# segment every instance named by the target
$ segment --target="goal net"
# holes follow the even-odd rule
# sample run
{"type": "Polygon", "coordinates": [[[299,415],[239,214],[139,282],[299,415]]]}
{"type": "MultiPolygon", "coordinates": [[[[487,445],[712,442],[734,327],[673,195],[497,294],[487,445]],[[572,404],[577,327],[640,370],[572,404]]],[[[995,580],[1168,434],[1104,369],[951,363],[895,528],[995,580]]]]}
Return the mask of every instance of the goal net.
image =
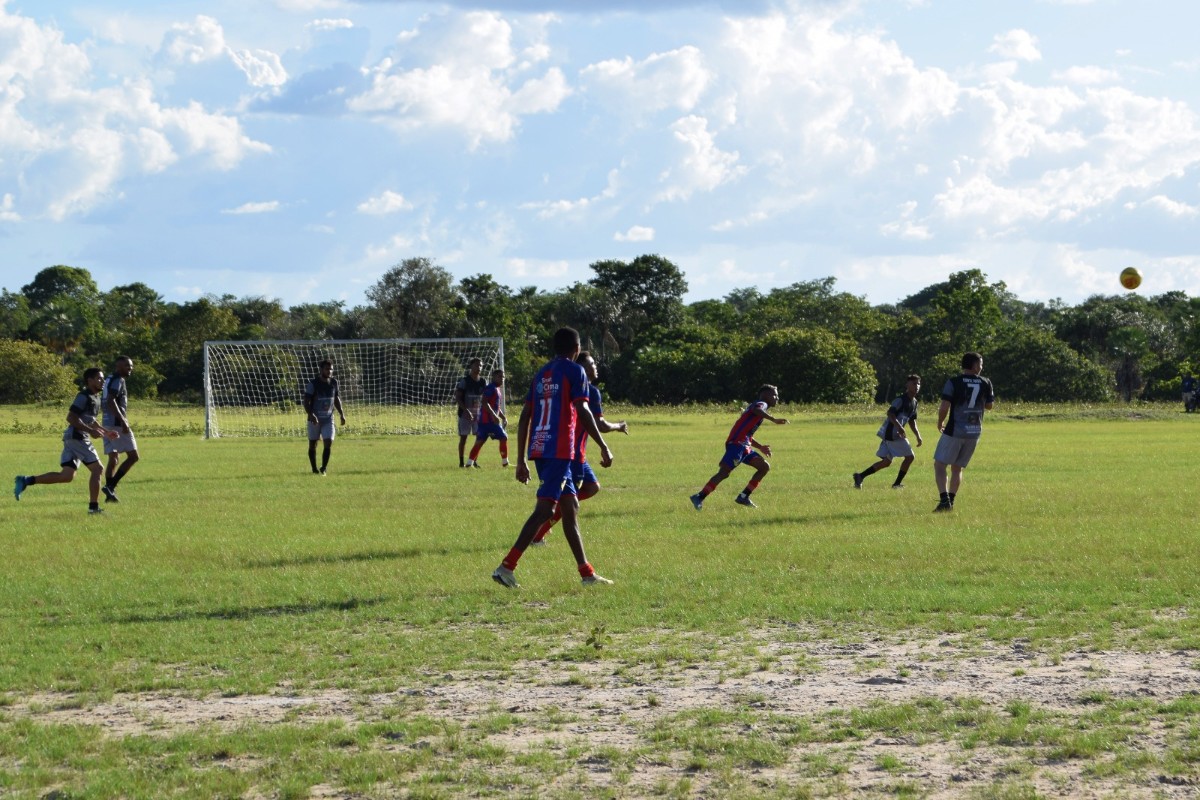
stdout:
{"type": "Polygon", "coordinates": [[[320,361],[331,360],[348,422],[341,434],[457,433],[457,419],[453,404],[455,384],[466,374],[468,360],[477,356],[483,363],[482,377],[487,381],[493,369],[504,369],[503,339],[497,338],[304,341],[214,341],[204,343],[204,380],[206,415],[206,438],[237,436],[307,436],[306,417],[303,408],[303,392],[309,381],[318,374],[320,361]]]}

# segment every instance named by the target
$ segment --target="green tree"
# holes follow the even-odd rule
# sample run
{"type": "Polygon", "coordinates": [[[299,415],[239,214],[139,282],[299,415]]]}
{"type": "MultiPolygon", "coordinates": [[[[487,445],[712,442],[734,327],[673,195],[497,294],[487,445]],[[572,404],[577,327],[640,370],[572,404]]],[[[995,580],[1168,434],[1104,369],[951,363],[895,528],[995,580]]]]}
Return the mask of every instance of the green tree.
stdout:
{"type": "Polygon", "coordinates": [[[22,287],[21,292],[28,300],[31,308],[40,309],[64,296],[83,304],[94,304],[99,300],[100,292],[94,280],[86,269],[61,265],[56,265],[39,271],[32,282],[22,287]]]}
{"type": "Polygon", "coordinates": [[[378,282],[367,290],[366,295],[373,305],[373,334],[380,337],[417,338],[454,336],[460,333],[466,320],[462,300],[448,271],[424,257],[408,258],[389,269],[378,282]]]}
{"type": "Polygon", "coordinates": [[[782,329],[752,341],[741,357],[742,397],[750,397],[760,384],[777,384],[784,402],[860,403],[869,401],[875,396],[876,382],[873,368],[860,357],[857,343],[820,329],[782,329]]]}
{"type": "Polygon", "coordinates": [[[206,297],[177,307],[164,318],[158,333],[160,369],[164,376],[161,391],[171,396],[198,399],[203,396],[203,346],[206,341],[232,340],[240,328],[240,320],[229,310],[218,306],[206,297]]]}
{"type": "Polygon", "coordinates": [[[6,289],[0,292],[0,338],[16,339],[24,337],[27,333],[32,320],[28,299],[22,294],[10,292],[6,289]]]}
{"type": "Polygon", "coordinates": [[[1006,398],[1040,402],[1096,402],[1112,399],[1113,377],[1111,371],[1085,357],[1047,331],[1025,325],[1011,325],[999,338],[985,357],[986,374],[994,381],[998,391],[1006,398]]]}
{"type": "Polygon", "coordinates": [[[36,343],[0,338],[0,403],[28,403],[57,401],[73,399],[77,389],[72,371],[63,365],[57,355],[36,343]]]}
{"type": "Polygon", "coordinates": [[[642,255],[627,263],[615,260],[596,261],[589,266],[597,274],[587,282],[606,295],[613,303],[612,314],[605,310],[607,328],[602,332],[614,337],[622,348],[630,347],[639,332],[653,326],[669,327],[681,321],[683,316],[682,298],[689,288],[681,270],[669,260],[657,255],[642,255]]]}

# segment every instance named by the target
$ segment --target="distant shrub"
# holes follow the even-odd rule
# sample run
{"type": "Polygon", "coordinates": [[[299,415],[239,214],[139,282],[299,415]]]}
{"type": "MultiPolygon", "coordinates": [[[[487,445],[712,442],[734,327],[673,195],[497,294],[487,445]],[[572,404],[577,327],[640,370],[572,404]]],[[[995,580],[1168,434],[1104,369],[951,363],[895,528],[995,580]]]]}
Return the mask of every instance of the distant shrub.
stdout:
{"type": "Polygon", "coordinates": [[[0,403],[9,404],[42,402],[65,399],[70,401],[78,390],[75,376],[69,368],[63,366],[59,357],[39,344],[11,339],[0,339],[0,403]]]}

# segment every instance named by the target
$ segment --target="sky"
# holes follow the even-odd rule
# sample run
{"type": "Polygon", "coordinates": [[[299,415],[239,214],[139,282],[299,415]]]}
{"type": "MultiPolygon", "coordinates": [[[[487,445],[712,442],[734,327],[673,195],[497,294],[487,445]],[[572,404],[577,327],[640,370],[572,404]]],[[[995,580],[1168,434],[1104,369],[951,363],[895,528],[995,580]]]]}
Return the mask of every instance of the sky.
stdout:
{"type": "Polygon", "coordinates": [[[437,3],[373,0],[0,0],[0,286],[16,292],[47,265],[88,268],[102,290],[141,281],[175,303],[208,295],[265,296],[289,306],[338,300],[357,306],[385,271],[408,257],[426,256],[458,278],[487,273],[506,286],[555,290],[590,278],[594,261],[660,254],[681,268],[689,285],[688,302],[833,276],[837,288],[879,304],[896,302],[963,269],[978,268],[1024,300],[1078,302],[1093,294],[1119,294],[1118,272],[1139,266],[1147,295],[1177,290],[1200,297],[1200,48],[1195,45],[1200,5],[1190,0],[779,0],[689,2],[685,0],[509,0],[437,3]]]}

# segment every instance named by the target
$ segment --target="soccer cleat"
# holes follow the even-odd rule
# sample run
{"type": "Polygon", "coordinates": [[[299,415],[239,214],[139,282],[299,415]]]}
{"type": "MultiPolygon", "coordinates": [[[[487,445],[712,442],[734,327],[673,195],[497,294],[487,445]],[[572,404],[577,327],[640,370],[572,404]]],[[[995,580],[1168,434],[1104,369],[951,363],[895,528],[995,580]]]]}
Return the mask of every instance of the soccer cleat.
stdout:
{"type": "Polygon", "coordinates": [[[477,461],[470,461],[469,463],[468,461],[468,466],[473,468],[476,469],[481,469],[481,467],[477,461]]]}
{"type": "Polygon", "coordinates": [[[327,472],[325,467],[321,467],[323,468],[320,468],[319,473],[321,476],[326,476],[327,472]]]}
{"type": "Polygon", "coordinates": [[[505,468],[509,467],[511,465],[510,464],[509,460],[505,459],[504,459],[501,466],[505,468]]]}
{"type": "Polygon", "coordinates": [[[702,510],[704,497],[698,493],[691,496],[690,497],[691,502],[697,511],[702,510]]]}
{"type": "Polygon", "coordinates": [[[19,475],[15,477],[14,488],[14,496],[17,501],[20,501],[21,496],[27,485],[25,476],[19,475]]]}
{"type": "Polygon", "coordinates": [[[534,539],[530,544],[531,546],[538,547],[543,547],[547,545],[546,539],[534,539]]]}
{"type": "Polygon", "coordinates": [[[861,473],[853,473],[854,488],[861,489],[864,477],[861,473]]]}
{"type": "Polygon", "coordinates": [[[936,513],[944,512],[948,512],[952,510],[953,506],[950,502],[945,500],[941,500],[935,508],[934,511],[936,513]]]}
{"type": "Polygon", "coordinates": [[[741,492],[735,499],[735,503],[752,508],[757,508],[757,506],[748,496],[741,492]]]}
{"type": "Polygon", "coordinates": [[[898,483],[894,483],[891,487],[893,489],[903,489],[906,487],[902,484],[898,483]]]}
{"type": "Polygon", "coordinates": [[[110,502],[115,503],[120,502],[114,490],[106,485],[101,487],[101,490],[105,497],[105,502],[108,503],[110,502]]]}
{"type": "Polygon", "coordinates": [[[89,515],[103,514],[104,510],[98,506],[94,507],[89,507],[88,512],[89,515]]]}
{"type": "Polygon", "coordinates": [[[513,571],[501,565],[494,570],[492,577],[494,581],[507,588],[519,588],[519,585],[515,578],[513,571]]]}
{"type": "Polygon", "coordinates": [[[606,578],[595,573],[594,574],[582,578],[582,584],[585,586],[606,585],[610,585],[614,584],[614,581],[606,578]]]}

